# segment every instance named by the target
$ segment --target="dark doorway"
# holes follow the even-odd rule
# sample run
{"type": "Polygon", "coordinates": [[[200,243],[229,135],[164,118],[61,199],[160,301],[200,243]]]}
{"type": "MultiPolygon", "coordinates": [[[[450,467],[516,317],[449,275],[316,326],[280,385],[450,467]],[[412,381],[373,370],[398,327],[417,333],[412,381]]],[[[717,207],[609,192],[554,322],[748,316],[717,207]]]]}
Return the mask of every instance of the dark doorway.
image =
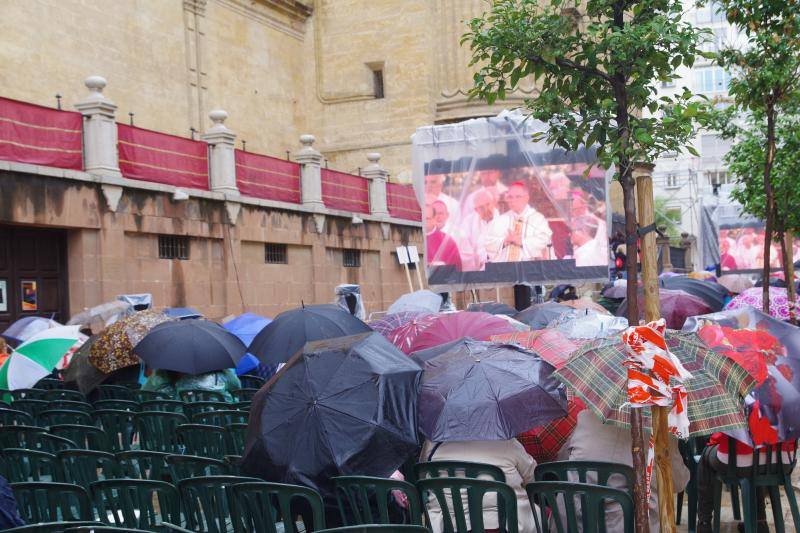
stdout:
{"type": "Polygon", "coordinates": [[[0,299],[0,331],[4,330],[11,323],[24,316],[41,316],[50,318],[63,323],[68,320],[68,306],[66,252],[66,234],[64,230],[35,228],[0,225],[0,299]]]}

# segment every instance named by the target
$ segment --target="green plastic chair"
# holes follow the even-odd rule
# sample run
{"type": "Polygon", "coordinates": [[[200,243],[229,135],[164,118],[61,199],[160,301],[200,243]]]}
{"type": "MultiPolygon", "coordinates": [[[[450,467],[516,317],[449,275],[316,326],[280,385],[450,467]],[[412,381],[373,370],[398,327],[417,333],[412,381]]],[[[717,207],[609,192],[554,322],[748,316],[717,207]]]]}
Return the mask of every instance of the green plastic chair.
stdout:
{"type": "Polygon", "coordinates": [[[146,530],[124,527],[119,527],[104,525],[100,525],[96,526],[81,526],[71,527],[63,530],[63,533],[150,533],[146,530]]]}
{"type": "Polygon", "coordinates": [[[91,450],[64,450],[57,453],[57,457],[60,462],[64,481],[77,485],[89,490],[91,483],[101,480],[117,477],[118,470],[115,456],[107,452],[91,450]]]}
{"type": "Polygon", "coordinates": [[[133,400],[133,391],[127,387],[118,385],[108,384],[102,384],[97,387],[97,396],[99,401],[106,400],[124,400],[129,401],[133,400]]]}
{"type": "Polygon", "coordinates": [[[242,455],[226,455],[222,458],[228,467],[229,473],[231,475],[240,476],[242,475],[241,468],[242,455]]]}
{"type": "Polygon", "coordinates": [[[0,427],[0,448],[16,448],[37,449],[38,436],[47,432],[46,428],[36,426],[16,425],[14,426],[4,426],[0,427]]]}
{"type": "Polygon", "coordinates": [[[35,426],[35,421],[34,417],[25,411],[8,408],[0,408],[0,426],[20,425],[35,426]]]}
{"type": "Polygon", "coordinates": [[[229,392],[236,402],[251,402],[254,396],[258,392],[259,388],[244,388],[237,390],[229,392]]]}
{"type": "Polygon", "coordinates": [[[246,425],[248,420],[248,413],[238,410],[229,409],[200,412],[190,416],[193,423],[215,425],[224,427],[233,424],[242,424],[246,425]]]}
{"type": "Polygon", "coordinates": [[[133,390],[132,393],[134,401],[141,403],[148,401],[157,400],[175,400],[175,398],[169,394],[164,392],[143,390],[139,389],[140,390],[133,390]]]}
{"type": "Polygon", "coordinates": [[[233,423],[227,425],[225,428],[225,441],[227,453],[231,455],[243,455],[245,444],[248,425],[245,423],[233,423]]]}
{"type": "Polygon", "coordinates": [[[83,394],[75,390],[63,389],[52,389],[44,392],[42,399],[47,401],[60,400],[65,400],[78,401],[86,403],[88,399],[83,394]]]}
{"type": "Polygon", "coordinates": [[[487,494],[495,494],[497,501],[497,521],[503,533],[518,533],[517,502],[514,490],[503,482],[490,480],[456,477],[418,479],[417,486],[429,521],[428,506],[434,501],[438,502],[441,512],[444,533],[466,532],[485,533],[483,501],[487,494]],[[467,526],[469,520],[470,527],[467,526]]]}
{"type": "Polygon", "coordinates": [[[65,385],[63,381],[57,379],[45,377],[41,379],[34,385],[34,389],[48,390],[64,388],[65,385]]]}
{"type": "Polygon", "coordinates": [[[0,465],[3,475],[9,483],[26,482],[59,482],[63,480],[63,474],[60,462],[54,454],[41,451],[16,448],[4,448],[0,454],[0,465]]]}
{"type": "Polygon", "coordinates": [[[632,498],[635,479],[633,468],[627,465],[617,463],[590,461],[554,461],[556,462],[541,463],[537,465],[534,474],[536,481],[556,481],[586,483],[604,486],[608,486],[610,477],[616,477],[618,481],[625,481],[625,489],[632,498]],[[578,479],[570,479],[570,474],[576,475],[578,479]]]}
{"type": "Polygon", "coordinates": [[[408,523],[422,525],[422,516],[420,496],[415,486],[404,481],[392,479],[362,476],[342,476],[333,478],[337,502],[344,525],[389,524],[393,523],[389,513],[390,509],[389,504],[393,497],[391,493],[395,490],[399,490],[407,496],[409,504],[408,513],[408,523]]]}
{"type": "Polygon", "coordinates": [[[169,483],[161,481],[136,479],[108,479],[91,483],[92,498],[100,520],[114,526],[139,528],[148,530],[159,527],[162,522],[180,524],[180,501],[177,489],[169,483]]]}
{"type": "Polygon", "coordinates": [[[7,533],[63,533],[74,528],[85,526],[90,526],[89,531],[93,531],[92,526],[101,526],[102,522],[72,521],[58,521],[56,522],[49,522],[32,524],[4,530],[7,533]]]}
{"type": "Polygon", "coordinates": [[[11,407],[17,410],[23,411],[34,417],[34,418],[41,412],[48,409],[50,405],[49,402],[39,399],[27,398],[25,399],[17,399],[12,402],[11,407]]]}
{"type": "Polygon", "coordinates": [[[91,414],[94,409],[93,405],[83,401],[79,401],[63,399],[48,400],[48,410],[56,409],[60,409],[76,411],[80,411],[91,414]]]}
{"type": "Polygon", "coordinates": [[[143,411],[135,414],[135,422],[137,431],[139,435],[141,449],[171,453],[178,451],[177,445],[178,443],[176,431],[177,427],[182,424],[189,422],[183,414],[171,412],[143,411]]]}
{"type": "Polygon", "coordinates": [[[94,519],[90,501],[86,490],[79,486],[66,483],[44,482],[27,482],[23,483],[14,483],[10,485],[14,493],[20,515],[27,523],[69,521],[90,521],[94,519]]]}
{"type": "Polygon", "coordinates": [[[179,392],[180,399],[185,403],[204,401],[227,403],[225,395],[220,392],[200,389],[186,389],[179,392]]]}
{"type": "Polygon", "coordinates": [[[539,533],[548,533],[553,530],[548,524],[548,514],[557,533],[571,533],[577,531],[580,523],[583,533],[605,533],[605,512],[608,505],[619,504],[623,513],[623,533],[634,533],[633,503],[632,498],[627,491],[598,485],[557,481],[536,481],[526,485],[526,490],[534,512],[534,521],[536,529],[539,533]],[[564,510],[567,524],[563,522],[560,510],[564,510]],[[534,502],[538,505],[539,512],[537,514],[534,502]],[[579,520],[577,512],[582,513],[579,520]]]}
{"type": "Polygon", "coordinates": [[[140,402],[140,412],[151,412],[153,411],[160,412],[183,413],[184,403],[177,400],[171,399],[160,399],[158,400],[151,400],[140,402]]]}
{"type": "Polygon", "coordinates": [[[36,445],[39,450],[54,454],[60,451],[68,449],[76,449],[80,447],[75,442],[68,438],[56,435],[47,433],[39,435],[36,439],[36,445]]]}
{"type": "Polygon", "coordinates": [[[156,480],[161,481],[170,479],[168,467],[166,463],[166,458],[169,454],[164,452],[140,450],[128,450],[130,451],[119,452],[115,454],[118,466],[118,471],[121,476],[136,479],[156,480]]]}
{"type": "Polygon", "coordinates": [[[226,533],[234,522],[234,517],[238,511],[235,507],[236,503],[232,496],[231,489],[236,484],[246,482],[259,482],[259,479],[234,476],[205,476],[181,480],[178,484],[186,520],[186,528],[195,531],[202,531],[206,533],[226,533]]]}
{"type": "Polygon", "coordinates": [[[27,388],[23,389],[17,389],[10,391],[10,393],[14,401],[19,400],[27,399],[31,399],[44,400],[46,391],[42,389],[36,389],[27,388]]]}
{"type": "Polygon", "coordinates": [[[241,401],[237,402],[234,402],[231,406],[232,408],[248,413],[248,416],[252,405],[252,401],[241,401]]]}
{"type": "Polygon", "coordinates": [[[165,458],[174,484],[181,480],[195,477],[204,476],[229,475],[229,469],[227,464],[222,460],[191,455],[170,455],[165,458]]]}
{"type": "Polygon", "coordinates": [[[373,524],[371,525],[366,525],[350,526],[319,530],[314,533],[388,533],[392,532],[405,533],[421,533],[425,532],[430,533],[426,527],[418,525],[381,525],[373,524]]]}
{"type": "MultiPolygon", "coordinates": [[[[105,433],[111,449],[114,453],[131,449],[132,440],[135,433],[135,425],[134,418],[135,412],[126,410],[110,409],[99,409],[93,412],[94,424],[102,428],[105,433]]],[[[106,400],[109,401],[119,401],[117,400],[106,400]]]]}
{"type": "Polygon", "coordinates": [[[50,427],[55,425],[68,424],[92,425],[92,418],[87,412],[79,411],[56,409],[50,409],[41,412],[37,417],[38,424],[42,427],[50,427]]]}
{"type": "Polygon", "coordinates": [[[179,442],[185,446],[186,453],[199,456],[212,458],[221,457],[226,454],[225,437],[226,433],[224,428],[217,426],[198,424],[184,424],[176,426],[176,433],[179,442]]]}
{"type": "Polygon", "coordinates": [[[231,405],[225,402],[215,401],[195,401],[183,403],[183,412],[191,421],[197,415],[201,413],[212,412],[231,409],[231,405]]]}
{"type": "MultiPolygon", "coordinates": [[[[687,527],[688,533],[696,532],[697,508],[697,470],[701,454],[707,443],[708,436],[692,437],[687,440],[679,440],[678,445],[682,458],[690,473],[690,477],[685,490],[678,493],[676,508],[676,524],[680,525],[682,520],[683,502],[685,496],[687,500],[687,527]]],[[[738,494],[738,490],[731,486],[731,504],[734,520],[741,520],[738,494]]]]}
{"type": "Polygon", "coordinates": [[[63,437],[72,441],[81,449],[111,452],[111,446],[105,431],[93,425],[77,424],[60,424],[50,426],[49,433],[56,436],[63,437]]]}
{"type": "Polygon", "coordinates": [[[245,374],[238,376],[243,389],[260,389],[264,385],[265,381],[262,377],[254,374],[245,374]]]}
{"type": "Polygon", "coordinates": [[[246,532],[257,531],[267,533],[277,533],[281,531],[288,533],[298,533],[296,517],[292,510],[292,504],[296,504],[300,501],[305,502],[310,510],[310,516],[302,516],[304,531],[315,531],[325,527],[324,505],[320,494],[312,489],[303,486],[263,482],[243,482],[233,486],[231,490],[236,503],[235,507],[234,526],[236,532],[246,532]],[[282,521],[282,529],[276,526],[282,521]]]}
{"type": "Polygon", "coordinates": [[[96,400],[93,405],[95,411],[102,410],[119,410],[137,412],[141,410],[139,403],[131,400],[115,399],[108,399],[104,400],[96,400]]]}
{"type": "Polygon", "coordinates": [[[451,477],[460,477],[474,479],[481,477],[491,479],[496,481],[505,482],[505,475],[501,469],[494,465],[474,462],[456,461],[431,461],[417,463],[414,467],[414,471],[418,480],[428,478],[451,477]]]}

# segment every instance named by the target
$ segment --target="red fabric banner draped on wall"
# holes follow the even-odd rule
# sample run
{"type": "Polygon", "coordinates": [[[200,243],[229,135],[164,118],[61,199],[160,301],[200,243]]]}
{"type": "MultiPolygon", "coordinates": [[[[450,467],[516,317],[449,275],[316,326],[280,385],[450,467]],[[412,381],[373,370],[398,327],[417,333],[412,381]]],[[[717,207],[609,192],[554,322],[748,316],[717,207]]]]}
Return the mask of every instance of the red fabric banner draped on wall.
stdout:
{"type": "Polygon", "coordinates": [[[182,187],[208,190],[208,150],[207,143],[188,139],[122,124],[118,124],[119,167],[124,177],[182,187]]]}
{"type": "Polygon", "coordinates": [[[301,200],[300,185],[300,164],[272,157],[242,151],[237,149],[235,153],[237,186],[242,195],[265,199],[294,203],[299,204],[301,200]]]}
{"type": "Polygon", "coordinates": [[[368,182],[365,178],[345,173],[323,168],[321,174],[323,203],[329,208],[368,214],[370,212],[368,182]]]}
{"type": "Polygon", "coordinates": [[[389,213],[393,217],[407,220],[422,221],[422,215],[420,207],[414,191],[413,186],[394,183],[387,183],[387,204],[389,213]]]}
{"type": "Polygon", "coordinates": [[[0,159],[19,162],[77,170],[82,169],[82,117],[80,113],[57,110],[0,97],[0,159]]]}

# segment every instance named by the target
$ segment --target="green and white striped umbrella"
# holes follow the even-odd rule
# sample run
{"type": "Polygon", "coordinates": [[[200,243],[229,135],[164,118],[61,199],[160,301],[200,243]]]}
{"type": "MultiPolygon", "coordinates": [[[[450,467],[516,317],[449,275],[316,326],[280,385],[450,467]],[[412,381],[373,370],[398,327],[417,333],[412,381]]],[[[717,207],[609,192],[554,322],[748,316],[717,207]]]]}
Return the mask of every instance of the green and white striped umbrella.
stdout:
{"type": "Polygon", "coordinates": [[[80,332],[80,326],[59,326],[42,331],[34,335],[15,349],[0,370],[0,388],[11,390],[32,387],[41,379],[49,375],[62,359],[79,346],[88,338],[80,332]]]}

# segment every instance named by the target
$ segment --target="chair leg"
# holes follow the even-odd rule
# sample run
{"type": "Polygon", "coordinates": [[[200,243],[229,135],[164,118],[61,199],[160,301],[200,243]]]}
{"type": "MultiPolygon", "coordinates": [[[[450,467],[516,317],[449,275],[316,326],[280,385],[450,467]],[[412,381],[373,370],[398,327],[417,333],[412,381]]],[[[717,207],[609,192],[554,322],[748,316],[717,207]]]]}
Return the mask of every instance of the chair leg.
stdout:
{"type": "Polygon", "coordinates": [[[720,523],[721,501],[723,483],[718,479],[716,479],[713,484],[713,533],[720,533],[720,523]]]}
{"type": "Polygon", "coordinates": [[[695,481],[688,489],[687,522],[688,533],[695,533],[697,526],[697,487],[695,481]]]}
{"type": "MultiPolygon", "coordinates": [[[[767,487],[771,504],[776,533],[785,533],[785,529],[783,519],[783,514],[780,499],[780,493],[779,486],[776,485],[767,487]]],[[[764,518],[766,519],[766,514],[764,518]]]]}
{"type": "Polygon", "coordinates": [[[733,514],[733,518],[738,521],[742,520],[740,509],[739,489],[735,483],[730,486],[731,494],[731,502],[733,514]]]}
{"type": "Polygon", "coordinates": [[[790,475],[786,474],[784,477],[784,488],[792,514],[795,531],[800,531],[800,513],[793,486],[791,482],[790,475]]]}
{"type": "Polygon", "coordinates": [[[739,481],[741,489],[744,527],[745,533],[757,533],[757,489],[751,484],[749,479],[740,479],[739,481]]]}
{"type": "Polygon", "coordinates": [[[682,507],[683,507],[684,491],[682,491],[677,494],[676,513],[676,525],[681,525],[682,507]]]}

